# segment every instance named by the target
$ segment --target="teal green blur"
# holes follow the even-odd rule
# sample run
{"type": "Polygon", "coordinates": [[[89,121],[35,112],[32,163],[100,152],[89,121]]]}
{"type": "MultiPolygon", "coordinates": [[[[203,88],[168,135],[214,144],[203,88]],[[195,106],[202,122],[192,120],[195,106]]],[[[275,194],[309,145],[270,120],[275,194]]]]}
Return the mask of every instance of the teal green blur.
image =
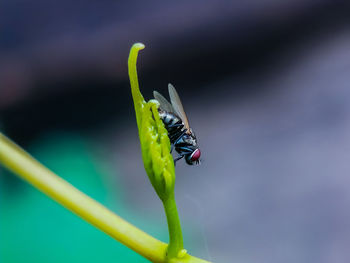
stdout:
{"type": "MultiPolygon", "coordinates": [[[[28,184],[0,168],[0,263],[43,263],[82,262],[87,263],[106,262],[136,262],[140,263],[148,261],[131,250],[116,241],[70,212],[28,184]]],[[[160,228],[158,222],[153,222],[121,203],[124,190],[118,181],[119,176],[114,167],[113,171],[106,162],[93,154],[97,150],[89,139],[73,134],[55,134],[39,139],[26,149],[37,159],[54,172],[88,195],[97,200],[122,217],[128,220],[132,219],[133,224],[147,231],[151,230],[151,234],[164,241],[168,241],[168,234],[165,228],[160,228]]]]}

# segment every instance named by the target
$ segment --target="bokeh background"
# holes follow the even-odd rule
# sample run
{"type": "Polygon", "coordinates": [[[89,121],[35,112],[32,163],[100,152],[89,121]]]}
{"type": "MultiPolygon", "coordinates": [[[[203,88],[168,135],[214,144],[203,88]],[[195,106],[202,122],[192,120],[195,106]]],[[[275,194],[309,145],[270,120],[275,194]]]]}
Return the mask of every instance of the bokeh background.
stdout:
{"type": "MultiPolygon", "coordinates": [[[[350,1],[288,0],[209,1],[205,0],[167,1],[83,1],[3,0],[0,4],[0,129],[55,172],[135,225],[164,241],[168,239],[166,221],[162,207],[151,187],[143,168],[127,72],[127,56],[133,42],[144,42],[147,48],[139,56],[139,78],[143,95],[150,100],[154,88],[167,96],[167,83],[174,84],[181,96],[191,124],[197,135],[203,154],[202,166],[191,167],[182,162],[177,165],[176,195],[185,238],[185,245],[190,253],[215,262],[264,263],[282,262],[287,263],[350,263],[350,160],[350,1]]],[[[69,212],[13,175],[2,169],[0,177],[0,263],[30,262],[143,262],[147,261],[69,212]]]]}

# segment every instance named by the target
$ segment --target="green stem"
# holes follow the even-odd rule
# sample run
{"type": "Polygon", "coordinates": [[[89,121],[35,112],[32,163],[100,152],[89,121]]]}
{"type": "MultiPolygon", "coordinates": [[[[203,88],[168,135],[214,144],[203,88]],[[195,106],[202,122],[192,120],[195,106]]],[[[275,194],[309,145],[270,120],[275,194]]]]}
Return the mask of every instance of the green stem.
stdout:
{"type": "Polygon", "coordinates": [[[171,195],[168,199],[163,202],[163,204],[165,211],[167,219],[169,232],[169,237],[170,241],[169,243],[167,256],[170,258],[179,257],[187,251],[183,249],[183,240],[181,227],[178,213],[175,199],[174,195],[171,195]]]}
{"type": "Polygon", "coordinates": [[[70,184],[49,170],[18,146],[7,138],[7,137],[0,133],[0,163],[5,167],[68,209],[112,237],[153,262],[164,262],[164,259],[167,245],[142,231],[121,218],[88,196],[81,192],[70,184]]]}
{"type": "MultiPolygon", "coordinates": [[[[149,260],[153,262],[162,263],[169,262],[166,256],[167,244],[166,244],[151,236],[129,223],[99,203],[83,193],[48,169],[4,135],[0,132],[0,164],[17,175],[24,180],[31,184],[39,190],[68,209],[110,236],[141,255],[149,260]]],[[[170,260],[173,263],[208,263],[207,261],[188,255],[183,258],[170,260]]]]}

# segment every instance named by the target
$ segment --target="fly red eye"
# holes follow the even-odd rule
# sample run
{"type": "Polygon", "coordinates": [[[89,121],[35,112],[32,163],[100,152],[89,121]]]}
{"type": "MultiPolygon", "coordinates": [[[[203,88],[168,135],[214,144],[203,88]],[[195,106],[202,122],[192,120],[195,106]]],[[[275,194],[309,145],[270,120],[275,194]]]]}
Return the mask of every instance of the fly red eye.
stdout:
{"type": "Polygon", "coordinates": [[[191,157],[191,161],[193,162],[199,160],[199,159],[201,155],[201,153],[199,149],[197,149],[192,153],[191,157]]]}

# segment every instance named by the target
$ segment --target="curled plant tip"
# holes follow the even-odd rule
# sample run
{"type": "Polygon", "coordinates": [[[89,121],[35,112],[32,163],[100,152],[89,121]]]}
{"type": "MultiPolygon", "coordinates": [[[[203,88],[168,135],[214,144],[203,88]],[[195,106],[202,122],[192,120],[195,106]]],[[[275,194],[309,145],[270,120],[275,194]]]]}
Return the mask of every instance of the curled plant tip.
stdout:
{"type": "Polygon", "coordinates": [[[151,100],[146,103],[139,89],[136,65],[138,52],[145,47],[140,43],[136,43],[131,47],[128,63],[130,81],[136,116],[143,160],[145,169],[153,187],[160,198],[163,202],[172,195],[173,197],[175,181],[175,171],[173,159],[170,150],[171,148],[167,130],[165,129],[164,125],[159,116],[157,100],[151,100]]]}
{"type": "Polygon", "coordinates": [[[139,51],[145,48],[144,44],[140,43],[135,43],[131,48],[128,60],[128,69],[131,87],[132,95],[136,114],[137,124],[140,132],[140,125],[142,109],[146,103],[139,89],[139,85],[138,81],[136,64],[139,51]]]}

